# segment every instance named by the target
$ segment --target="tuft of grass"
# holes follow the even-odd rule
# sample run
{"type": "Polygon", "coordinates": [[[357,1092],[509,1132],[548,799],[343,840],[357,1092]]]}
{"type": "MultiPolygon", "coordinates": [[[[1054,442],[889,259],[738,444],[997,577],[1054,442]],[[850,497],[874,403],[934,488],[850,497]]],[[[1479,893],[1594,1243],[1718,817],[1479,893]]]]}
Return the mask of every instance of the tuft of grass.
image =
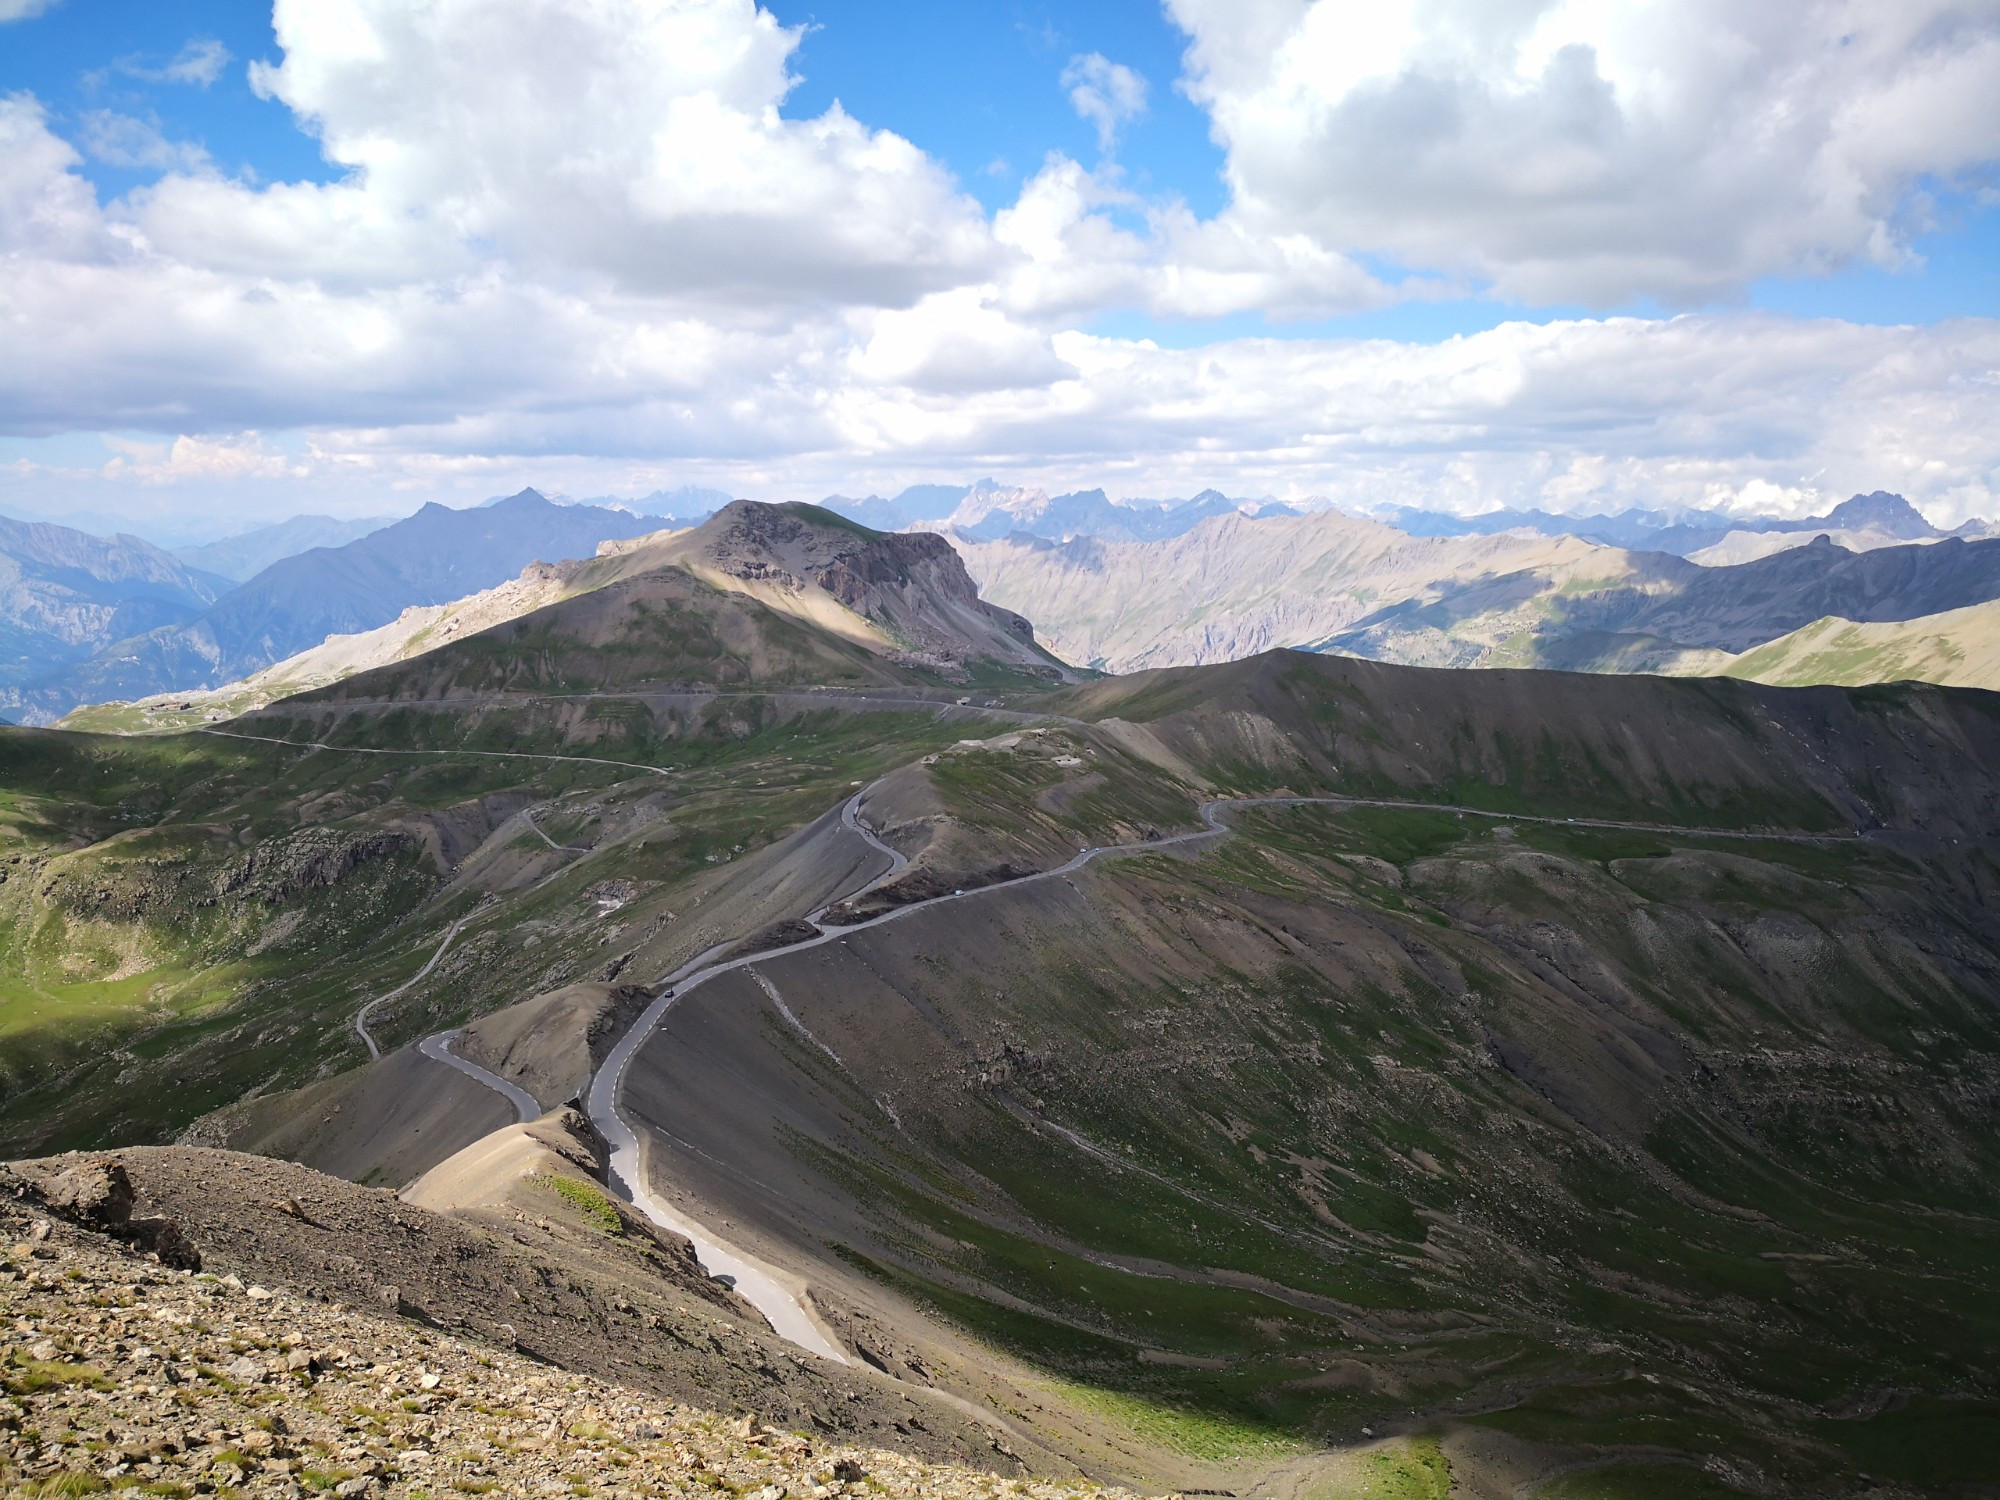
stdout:
{"type": "Polygon", "coordinates": [[[108,1378],[93,1366],[55,1361],[28,1361],[19,1365],[1,1381],[8,1395],[21,1396],[74,1386],[109,1392],[113,1387],[108,1378]]]}
{"type": "Polygon", "coordinates": [[[112,1487],[98,1475],[85,1472],[67,1471],[29,1482],[10,1492],[16,1500],[65,1500],[69,1497],[99,1494],[108,1491],[112,1487]]]}
{"type": "Polygon", "coordinates": [[[1378,1448],[1363,1457],[1362,1464],[1368,1500],[1450,1500],[1453,1484],[1451,1468],[1437,1437],[1426,1435],[1378,1448]]]}

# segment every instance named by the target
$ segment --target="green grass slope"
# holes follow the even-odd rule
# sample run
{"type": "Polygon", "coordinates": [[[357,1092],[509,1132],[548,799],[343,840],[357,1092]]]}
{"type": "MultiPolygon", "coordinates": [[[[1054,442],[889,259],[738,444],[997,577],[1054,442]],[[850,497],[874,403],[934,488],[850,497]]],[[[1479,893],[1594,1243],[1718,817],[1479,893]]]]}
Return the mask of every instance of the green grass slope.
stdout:
{"type": "Polygon", "coordinates": [[[1727,661],[1721,669],[1729,676],[1783,685],[1826,683],[1849,685],[1902,680],[1914,680],[1957,686],[2000,690],[2000,603],[1986,603],[1900,622],[1865,623],[1830,616],[1727,661]]]}
{"type": "Polygon", "coordinates": [[[1972,836],[2000,824],[2000,696],[1911,685],[1783,690],[1726,679],[1670,680],[1508,670],[1468,672],[1402,668],[1358,659],[1282,651],[1223,666],[1140,674],[1075,688],[1049,700],[1049,707],[1091,721],[1136,720],[1156,743],[1220,788],[1258,793],[1284,789],[1458,804],[1491,810],[1747,829],[1821,831],[1885,828],[1972,836]]]}

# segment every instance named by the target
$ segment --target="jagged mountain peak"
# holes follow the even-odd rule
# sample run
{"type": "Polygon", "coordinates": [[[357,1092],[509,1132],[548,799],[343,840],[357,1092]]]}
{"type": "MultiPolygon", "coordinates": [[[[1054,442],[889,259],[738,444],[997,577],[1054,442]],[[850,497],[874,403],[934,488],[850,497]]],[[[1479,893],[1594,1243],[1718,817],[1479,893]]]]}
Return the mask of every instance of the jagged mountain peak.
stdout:
{"type": "Polygon", "coordinates": [[[1882,531],[1900,539],[1911,540],[1930,538],[1941,534],[1924,515],[1900,495],[1880,490],[1864,495],[1858,494],[1834,507],[1820,522],[1832,528],[1857,530],[1870,529],[1882,531]]]}

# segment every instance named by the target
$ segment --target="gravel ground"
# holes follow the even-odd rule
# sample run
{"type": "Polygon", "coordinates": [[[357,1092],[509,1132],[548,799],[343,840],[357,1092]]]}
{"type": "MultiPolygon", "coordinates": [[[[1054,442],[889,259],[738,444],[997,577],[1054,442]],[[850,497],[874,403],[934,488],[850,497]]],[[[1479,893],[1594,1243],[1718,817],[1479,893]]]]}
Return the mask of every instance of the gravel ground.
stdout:
{"type": "Polygon", "coordinates": [[[833,1500],[834,1496],[917,1495],[943,1500],[1055,1500],[1126,1493],[1086,1483],[1032,1482],[766,1427],[756,1416],[729,1418],[389,1317],[250,1284],[236,1274],[175,1269],[123,1242],[74,1226],[17,1198],[0,1207],[0,1475],[17,1497],[122,1491],[169,1496],[204,1494],[442,1497],[462,1494],[745,1497],[749,1500],[833,1500]]]}

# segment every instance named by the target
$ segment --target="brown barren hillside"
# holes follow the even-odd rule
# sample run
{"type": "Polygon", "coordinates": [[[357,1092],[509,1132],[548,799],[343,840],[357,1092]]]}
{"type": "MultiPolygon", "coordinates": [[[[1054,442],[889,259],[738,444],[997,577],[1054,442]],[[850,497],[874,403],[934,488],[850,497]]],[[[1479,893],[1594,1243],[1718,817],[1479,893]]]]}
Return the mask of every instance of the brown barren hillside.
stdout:
{"type": "Polygon", "coordinates": [[[982,682],[1055,683],[1072,675],[1037,644],[1027,620],[981,600],[959,557],[943,539],[926,534],[881,534],[813,506],[734,502],[698,528],[640,539],[563,568],[566,597],[399,663],[360,674],[308,697],[333,701],[463,698],[498,692],[590,693],[683,684],[733,688],[819,685],[874,687],[982,682]]]}

